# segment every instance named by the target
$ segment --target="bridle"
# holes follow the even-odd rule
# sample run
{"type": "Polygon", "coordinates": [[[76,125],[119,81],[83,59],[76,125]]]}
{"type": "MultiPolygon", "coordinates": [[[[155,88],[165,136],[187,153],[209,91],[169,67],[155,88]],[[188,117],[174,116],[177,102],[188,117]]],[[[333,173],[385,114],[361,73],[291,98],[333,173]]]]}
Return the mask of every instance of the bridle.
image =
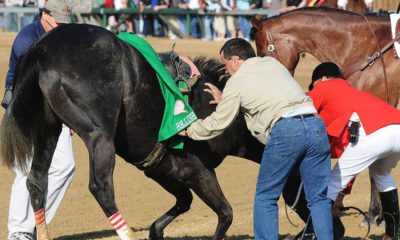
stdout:
{"type": "MultiPolygon", "coordinates": [[[[187,58],[183,58],[181,57],[173,51],[169,51],[171,52],[168,52],[170,62],[173,67],[176,74],[176,78],[175,76],[174,81],[175,82],[179,89],[184,95],[188,95],[191,91],[191,87],[195,85],[197,83],[198,79],[200,76],[196,74],[194,74],[192,69],[190,65],[194,66],[193,62],[187,58]]],[[[167,63],[163,62],[164,66],[167,63]]],[[[198,69],[197,72],[199,72],[198,69]]]]}
{"type": "Polygon", "coordinates": [[[272,28],[268,28],[267,33],[267,40],[269,44],[267,46],[267,51],[271,52],[274,58],[275,57],[279,62],[280,60],[279,55],[276,48],[274,41],[273,35],[271,29],[272,28]]]}

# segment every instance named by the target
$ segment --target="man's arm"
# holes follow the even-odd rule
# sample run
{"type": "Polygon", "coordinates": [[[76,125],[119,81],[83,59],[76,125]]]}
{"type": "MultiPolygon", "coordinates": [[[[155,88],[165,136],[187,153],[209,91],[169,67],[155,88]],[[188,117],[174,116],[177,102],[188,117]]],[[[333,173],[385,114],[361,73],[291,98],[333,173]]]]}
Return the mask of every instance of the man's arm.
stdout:
{"type": "Polygon", "coordinates": [[[12,89],[14,81],[14,76],[17,63],[22,54],[24,54],[29,47],[34,43],[34,41],[31,36],[22,33],[17,35],[16,39],[14,41],[11,52],[9,62],[9,68],[6,76],[5,87],[5,93],[2,101],[1,104],[3,108],[7,108],[11,100],[12,96],[12,89]]]}
{"type": "Polygon", "coordinates": [[[199,120],[190,125],[187,131],[187,136],[195,140],[207,140],[215,137],[222,133],[234,120],[238,114],[240,109],[240,105],[241,101],[239,91],[233,88],[226,86],[222,95],[222,98],[216,109],[216,111],[206,118],[202,120],[199,120]]]}

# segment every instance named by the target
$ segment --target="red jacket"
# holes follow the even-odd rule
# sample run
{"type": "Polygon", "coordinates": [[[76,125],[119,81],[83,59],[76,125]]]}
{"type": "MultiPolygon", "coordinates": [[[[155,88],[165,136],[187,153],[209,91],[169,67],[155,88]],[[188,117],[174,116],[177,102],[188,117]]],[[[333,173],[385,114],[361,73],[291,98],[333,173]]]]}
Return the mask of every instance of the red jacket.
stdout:
{"type": "Polygon", "coordinates": [[[340,79],[332,79],[330,80],[317,82],[314,86],[314,89],[308,93],[327,128],[327,132],[330,138],[332,157],[336,158],[340,157],[349,141],[348,122],[353,112],[357,113],[367,135],[372,133],[377,130],[388,125],[395,124],[400,124],[400,111],[382,100],[369,93],[355,89],[346,80],[340,79]]]}

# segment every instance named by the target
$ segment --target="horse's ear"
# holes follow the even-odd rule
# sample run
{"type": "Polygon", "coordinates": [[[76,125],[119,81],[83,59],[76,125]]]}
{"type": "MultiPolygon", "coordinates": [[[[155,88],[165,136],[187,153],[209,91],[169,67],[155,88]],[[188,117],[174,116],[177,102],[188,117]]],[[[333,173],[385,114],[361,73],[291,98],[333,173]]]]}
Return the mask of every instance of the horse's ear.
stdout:
{"type": "Polygon", "coordinates": [[[252,24],[252,25],[256,30],[261,32],[262,30],[262,21],[259,15],[255,15],[257,16],[250,16],[250,20],[252,24]]]}

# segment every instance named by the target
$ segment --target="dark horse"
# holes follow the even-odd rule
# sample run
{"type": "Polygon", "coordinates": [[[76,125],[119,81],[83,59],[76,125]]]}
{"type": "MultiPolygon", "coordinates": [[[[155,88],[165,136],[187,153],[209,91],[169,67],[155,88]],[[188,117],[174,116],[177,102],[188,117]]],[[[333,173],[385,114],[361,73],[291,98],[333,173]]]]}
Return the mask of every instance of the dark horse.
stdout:
{"type": "MultiPolygon", "coordinates": [[[[112,33],[102,28],[89,25],[68,24],[60,27],[52,31],[39,41],[22,57],[17,66],[13,98],[4,116],[0,130],[1,144],[0,148],[3,161],[11,168],[15,158],[19,166],[26,166],[26,159],[33,153],[33,160],[27,183],[35,212],[44,209],[45,194],[47,186],[47,174],[63,122],[74,130],[84,142],[88,150],[90,159],[90,171],[89,188],[108,218],[119,211],[115,202],[113,182],[113,173],[116,153],[132,165],[137,165],[151,153],[156,145],[159,127],[162,119],[165,103],[154,71],[137,50],[119,39],[112,33]]],[[[167,150],[162,161],[155,168],[145,168],[138,166],[151,178],[176,197],[176,204],[152,224],[150,231],[150,239],[161,239],[165,227],[179,215],[189,210],[192,200],[191,188],[218,216],[218,224],[213,239],[222,239],[232,221],[232,210],[220,188],[214,170],[228,154],[240,156],[257,161],[261,159],[263,145],[257,142],[247,131],[243,116],[239,116],[235,122],[221,136],[209,141],[192,141],[187,139],[184,150],[167,150]]],[[[224,67],[215,60],[200,59],[194,60],[202,75],[198,82],[193,86],[190,95],[191,103],[199,118],[203,118],[215,110],[215,106],[209,104],[211,96],[203,91],[204,83],[208,81],[222,88],[226,79],[219,80],[225,73],[224,67]]],[[[38,239],[48,239],[47,228],[45,224],[37,225],[38,239]]],[[[173,66],[175,60],[168,54],[162,56],[172,74],[177,75],[173,66]]],[[[134,234],[129,227],[125,232],[117,234],[124,239],[134,239],[134,234]]]]}
{"type": "MultiPolygon", "coordinates": [[[[369,16],[365,19],[362,15],[342,10],[321,7],[317,8],[308,8],[300,9],[261,21],[254,18],[252,20],[253,27],[252,32],[256,42],[258,56],[273,56],[286,66],[293,75],[300,58],[301,53],[309,53],[315,57],[321,62],[331,61],[336,63],[343,69],[347,69],[363,60],[365,60],[387,44],[392,41],[389,16],[369,16]]],[[[355,87],[369,92],[385,100],[391,105],[399,107],[400,83],[398,76],[400,67],[400,63],[392,48],[382,54],[382,59],[378,58],[362,71],[358,71],[348,77],[348,81],[355,87]]],[[[372,183],[373,189],[371,196],[370,212],[374,215],[379,214],[380,199],[372,183]]]]}

